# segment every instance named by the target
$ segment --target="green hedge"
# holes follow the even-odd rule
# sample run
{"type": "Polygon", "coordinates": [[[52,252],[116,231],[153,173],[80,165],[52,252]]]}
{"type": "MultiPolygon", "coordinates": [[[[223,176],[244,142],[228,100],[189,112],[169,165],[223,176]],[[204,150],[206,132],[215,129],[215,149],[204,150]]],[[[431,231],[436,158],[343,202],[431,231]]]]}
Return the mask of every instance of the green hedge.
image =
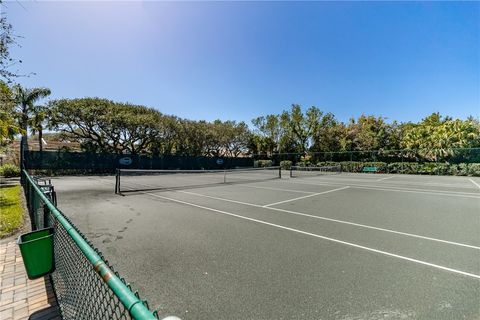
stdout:
{"type": "Polygon", "coordinates": [[[2,166],[0,166],[0,176],[3,176],[7,178],[14,177],[19,177],[20,175],[20,168],[17,166],[10,164],[6,164],[2,166]]]}
{"type": "Polygon", "coordinates": [[[254,162],[254,167],[269,167],[273,166],[273,161],[271,160],[257,160],[255,161],[254,162]]]}
{"type": "Polygon", "coordinates": [[[406,162],[395,162],[391,163],[379,162],[365,162],[345,161],[343,162],[320,162],[315,165],[320,166],[324,166],[341,165],[343,172],[362,172],[363,167],[377,167],[379,173],[394,173],[415,174],[436,175],[434,174],[447,175],[470,176],[480,176],[480,163],[462,163],[458,164],[438,163],[432,162],[428,163],[406,162]]]}
{"type": "Polygon", "coordinates": [[[292,161],[288,160],[284,160],[280,162],[280,167],[284,170],[290,170],[292,165],[292,161]]]}

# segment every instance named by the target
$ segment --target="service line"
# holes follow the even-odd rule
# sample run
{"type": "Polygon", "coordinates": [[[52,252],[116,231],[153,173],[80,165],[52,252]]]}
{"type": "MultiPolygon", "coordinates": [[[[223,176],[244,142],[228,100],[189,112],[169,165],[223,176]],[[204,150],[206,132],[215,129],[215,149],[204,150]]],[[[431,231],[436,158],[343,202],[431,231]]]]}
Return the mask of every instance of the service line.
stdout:
{"type": "Polygon", "coordinates": [[[290,202],[307,198],[311,197],[325,194],[337,191],[343,190],[349,188],[349,186],[345,186],[345,187],[338,188],[330,190],[324,191],[325,192],[316,193],[304,196],[286,200],[268,204],[267,205],[263,205],[263,207],[268,208],[268,207],[280,204],[282,204],[290,202]]]}
{"type": "Polygon", "coordinates": [[[480,188],[480,184],[479,184],[472,179],[470,177],[469,180],[470,181],[479,188],[480,188]]]}
{"type": "Polygon", "coordinates": [[[394,178],[396,176],[388,176],[390,177],[385,177],[374,181],[384,181],[385,180],[394,178]]]}

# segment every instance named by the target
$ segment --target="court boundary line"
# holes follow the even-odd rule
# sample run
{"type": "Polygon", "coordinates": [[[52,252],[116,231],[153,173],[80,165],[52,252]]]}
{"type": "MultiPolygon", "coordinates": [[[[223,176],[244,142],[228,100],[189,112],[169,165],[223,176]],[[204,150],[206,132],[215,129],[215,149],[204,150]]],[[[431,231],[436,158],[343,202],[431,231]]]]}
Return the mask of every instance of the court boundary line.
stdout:
{"type": "Polygon", "coordinates": [[[416,238],[437,242],[468,248],[476,250],[480,250],[480,247],[472,245],[446,240],[415,234],[384,228],[367,225],[348,221],[331,218],[295,211],[278,208],[271,207],[267,207],[260,205],[236,200],[217,197],[207,195],[198,193],[185,191],[181,190],[174,190],[175,192],[193,195],[212,199],[222,201],[260,208],[268,209],[285,213],[296,215],[338,223],[350,225],[358,227],[380,231],[385,232],[416,238]]]}
{"type": "Polygon", "coordinates": [[[311,191],[307,191],[291,189],[276,188],[272,187],[255,186],[251,185],[246,185],[238,184],[236,185],[240,187],[253,188],[269,190],[277,191],[292,192],[296,193],[313,194],[317,192],[311,191]]]}
{"type": "Polygon", "coordinates": [[[273,203],[267,204],[268,205],[263,205],[263,207],[268,208],[268,207],[280,204],[282,204],[290,202],[307,198],[320,195],[327,194],[333,192],[340,191],[349,188],[349,186],[345,186],[345,187],[338,188],[329,190],[322,192],[312,194],[304,196],[291,199],[289,199],[273,203]]]}
{"type": "Polygon", "coordinates": [[[247,217],[229,212],[195,204],[185,201],[146,192],[140,192],[140,193],[186,205],[230,216],[249,221],[251,221],[281,229],[318,238],[332,242],[337,243],[372,252],[384,255],[419,264],[431,267],[437,269],[454,273],[480,280],[480,275],[475,274],[431,263],[425,261],[412,258],[377,249],[372,248],[349,242],[304,231],[280,225],[257,219],[247,217]]]}
{"type": "Polygon", "coordinates": [[[377,181],[382,181],[394,178],[396,176],[388,176],[390,177],[386,177],[375,180],[375,181],[379,182],[377,181]]]}
{"type": "Polygon", "coordinates": [[[470,181],[480,189],[480,184],[479,184],[472,179],[470,177],[469,180],[470,181]]]}
{"type": "MultiPolygon", "coordinates": [[[[394,180],[389,183],[402,185],[407,184],[413,185],[416,187],[424,186],[427,187],[452,187],[451,184],[436,182],[420,182],[413,180],[394,180]]],[[[357,183],[366,182],[377,182],[377,179],[373,178],[367,178],[360,176],[358,177],[348,176],[344,174],[334,178],[330,176],[321,176],[321,178],[325,180],[338,181],[351,181],[352,183],[357,182],[357,183]]],[[[472,189],[476,189],[469,186],[469,185],[460,186],[463,188],[472,189]]],[[[403,177],[408,175],[398,174],[391,177],[403,177]]],[[[313,176],[305,176],[301,178],[316,178],[313,176]]],[[[403,188],[400,185],[399,188],[403,188]]],[[[412,175],[415,176],[420,176],[418,175],[412,175]]],[[[445,175],[441,177],[446,177],[445,175]]],[[[391,186],[394,187],[396,186],[391,186]]]]}

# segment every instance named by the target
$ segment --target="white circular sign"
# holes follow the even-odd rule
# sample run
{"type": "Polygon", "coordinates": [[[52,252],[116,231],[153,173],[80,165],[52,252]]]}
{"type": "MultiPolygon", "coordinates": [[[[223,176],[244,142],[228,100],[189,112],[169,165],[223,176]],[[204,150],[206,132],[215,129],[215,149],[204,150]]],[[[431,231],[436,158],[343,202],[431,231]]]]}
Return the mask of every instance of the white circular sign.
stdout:
{"type": "Polygon", "coordinates": [[[216,162],[218,165],[222,165],[224,163],[223,159],[217,159],[216,162]]]}
{"type": "Polygon", "coordinates": [[[132,158],[128,157],[124,157],[120,159],[119,158],[119,163],[122,165],[131,165],[133,161],[132,158]]]}

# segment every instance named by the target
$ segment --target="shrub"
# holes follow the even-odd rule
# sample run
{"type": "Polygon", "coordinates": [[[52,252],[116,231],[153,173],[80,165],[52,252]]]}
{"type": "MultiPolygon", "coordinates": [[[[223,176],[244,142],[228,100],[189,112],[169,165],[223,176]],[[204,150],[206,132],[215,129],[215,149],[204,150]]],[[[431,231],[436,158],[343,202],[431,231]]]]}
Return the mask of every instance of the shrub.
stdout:
{"type": "MultiPolygon", "coordinates": [[[[434,175],[438,174],[442,175],[475,176],[480,176],[480,163],[464,163],[454,164],[430,162],[423,163],[411,162],[394,162],[390,163],[380,162],[366,162],[344,161],[340,162],[326,161],[315,163],[316,166],[332,166],[341,165],[343,172],[350,172],[357,173],[362,171],[364,166],[372,166],[377,167],[379,172],[411,174],[425,174],[434,175]]],[[[297,166],[307,167],[311,165],[310,162],[305,161],[297,162],[297,166]]],[[[281,167],[283,162],[292,162],[282,160],[281,167]]]]}
{"type": "Polygon", "coordinates": [[[9,164],[4,164],[6,165],[0,166],[0,176],[3,176],[7,178],[12,177],[16,177],[20,176],[20,168],[17,166],[9,164]]]}
{"type": "Polygon", "coordinates": [[[468,164],[464,163],[459,163],[461,164],[451,164],[449,170],[449,171],[451,175],[462,176],[467,176],[468,174],[468,164]]]}
{"type": "Polygon", "coordinates": [[[436,167],[436,169],[435,174],[446,175],[453,175],[455,170],[456,165],[451,165],[447,163],[438,163],[436,167]]]}
{"type": "Polygon", "coordinates": [[[303,167],[308,167],[312,166],[310,162],[308,161],[299,161],[301,162],[297,162],[296,166],[303,167]]]}
{"type": "Polygon", "coordinates": [[[435,174],[436,172],[436,163],[424,163],[419,166],[418,174],[435,174]]]}
{"type": "Polygon", "coordinates": [[[343,172],[361,172],[363,168],[363,164],[362,162],[348,161],[347,161],[340,162],[340,163],[343,172]]]}
{"type": "Polygon", "coordinates": [[[292,165],[292,161],[288,160],[284,160],[280,162],[280,167],[284,170],[290,170],[290,169],[292,165]]]}
{"type": "Polygon", "coordinates": [[[468,166],[468,174],[474,176],[480,176],[480,163],[470,163],[468,166]]]}
{"type": "Polygon", "coordinates": [[[389,163],[387,166],[387,171],[391,173],[415,174],[419,173],[419,167],[422,165],[415,162],[392,162],[394,163],[389,163]]]}
{"type": "Polygon", "coordinates": [[[320,167],[325,166],[336,166],[340,164],[338,162],[330,161],[324,161],[322,162],[318,162],[316,165],[320,167]]]}
{"type": "Polygon", "coordinates": [[[255,161],[254,162],[254,167],[271,167],[273,165],[273,161],[271,160],[257,160],[255,161]]]}

